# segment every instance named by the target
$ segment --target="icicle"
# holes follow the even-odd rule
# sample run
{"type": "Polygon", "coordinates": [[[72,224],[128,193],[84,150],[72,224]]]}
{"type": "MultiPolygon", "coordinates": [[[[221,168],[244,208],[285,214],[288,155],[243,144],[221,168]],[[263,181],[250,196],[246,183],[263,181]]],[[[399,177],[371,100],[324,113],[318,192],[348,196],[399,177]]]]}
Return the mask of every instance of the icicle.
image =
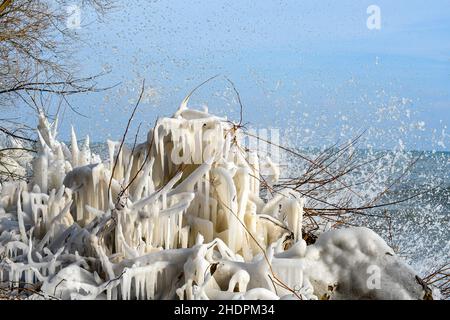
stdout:
{"type": "Polygon", "coordinates": [[[21,237],[21,241],[24,243],[28,243],[28,239],[26,233],[24,222],[24,214],[21,207],[21,199],[20,197],[21,191],[19,191],[19,196],[17,202],[17,215],[19,228],[21,237]]]}
{"type": "Polygon", "coordinates": [[[73,126],[71,128],[71,145],[72,163],[72,167],[76,167],[79,166],[79,155],[80,151],[79,151],[77,139],[73,126]]]}

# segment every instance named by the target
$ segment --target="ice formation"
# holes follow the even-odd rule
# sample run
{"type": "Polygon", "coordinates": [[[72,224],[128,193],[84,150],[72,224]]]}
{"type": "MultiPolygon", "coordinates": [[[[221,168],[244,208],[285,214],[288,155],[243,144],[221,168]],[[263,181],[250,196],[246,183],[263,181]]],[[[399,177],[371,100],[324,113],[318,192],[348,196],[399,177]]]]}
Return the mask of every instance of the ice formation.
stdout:
{"type": "MultiPolygon", "coordinates": [[[[29,168],[29,164],[32,159],[32,154],[28,151],[26,147],[25,142],[15,138],[7,134],[0,130],[0,172],[6,174],[11,177],[21,177],[26,176],[29,168]]],[[[0,181],[3,180],[0,173],[0,181]]]]}
{"type": "MultiPolygon", "coordinates": [[[[34,294],[28,298],[89,299],[390,299],[423,299],[429,290],[417,281],[415,274],[378,235],[366,228],[349,228],[324,232],[314,244],[307,245],[302,234],[304,199],[297,193],[288,189],[262,197],[260,193],[260,168],[263,162],[256,153],[241,147],[239,129],[231,122],[203,111],[188,109],[184,103],[173,117],[159,119],[144,143],[132,147],[108,140],[109,159],[103,160],[89,149],[89,139],[80,147],[73,129],[70,147],[57,140],[57,122],[51,123],[41,114],[38,127],[38,151],[32,161],[33,177],[30,182],[6,181],[0,187],[0,279],[3,285],[39,288],[40,295],[34,294]]],[[[268,159],[271,172],[266,181],[275,182],[280,170],[268,159]]]]}

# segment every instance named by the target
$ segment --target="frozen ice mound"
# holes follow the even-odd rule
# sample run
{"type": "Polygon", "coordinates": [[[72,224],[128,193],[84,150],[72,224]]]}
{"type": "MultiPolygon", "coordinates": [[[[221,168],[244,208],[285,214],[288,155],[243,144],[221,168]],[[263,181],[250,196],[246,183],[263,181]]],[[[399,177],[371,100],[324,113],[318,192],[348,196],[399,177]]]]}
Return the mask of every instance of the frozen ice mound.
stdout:
{"type": "Polygon", "coordinates": [[[270,168],[267,180],[273,183],[279,176],[279,168],[269,159],[259,159],[258,154],[242,147],[239,126],[203,111],[188,109],[184,103],[173,117],[159,119],[145,141],[132,147],[108,140],[109,158],[104,160],[90,150],[88,138],[80,148],[74,129],[70,146],[57,140],[57,122],[51,123],[41,114],[38,127],[38,153],[32,158],[33,178],[28,182],[9,181],[0,185],[0,281],[8,286],[28,288],[36,292],[29,299],[350,299],[422,299],[430,297],[430,290],[378,235],[366,228],[348,228],[323,232],[314,244],[307,245],[302,235],[304,199],[299,193],[290,189],[282,190],[273,195],[261,196],[260,166],[270,168]]]}

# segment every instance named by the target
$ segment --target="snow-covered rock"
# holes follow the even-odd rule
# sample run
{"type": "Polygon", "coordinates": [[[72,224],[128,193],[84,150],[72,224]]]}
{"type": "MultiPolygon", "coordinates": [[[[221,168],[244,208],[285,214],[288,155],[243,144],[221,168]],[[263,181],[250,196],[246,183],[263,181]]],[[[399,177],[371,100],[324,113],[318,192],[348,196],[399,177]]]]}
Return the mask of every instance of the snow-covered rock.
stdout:
{"type": "Polygon", "coordinates": [[[304,273],[309,277],[317,295],[324,298],[328,296],[333,299],[424,299],[426,292],[416,278],[417,274],[399,257],[392,250],[378,235],[371,230],[363,227],[328,231],[322,234],[314,245],[308,247],[305,259],[309,260],[304,273]]]}

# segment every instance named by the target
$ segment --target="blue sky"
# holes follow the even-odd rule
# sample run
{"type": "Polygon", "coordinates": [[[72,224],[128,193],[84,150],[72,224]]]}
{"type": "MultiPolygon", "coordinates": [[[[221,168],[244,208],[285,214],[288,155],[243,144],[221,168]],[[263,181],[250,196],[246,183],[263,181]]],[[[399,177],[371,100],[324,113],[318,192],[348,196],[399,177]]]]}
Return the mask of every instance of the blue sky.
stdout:
{"type": "MultiPolygon", "coordinates": [[[[64,115],[60,133],[67,139],[71,123],[75,125],[80,135],[91,133],[91,140],[101,141],[108,137],[119,139],[139,90],[140,82],[145,77],[148,88],[148,95],[141,107],[133,128],[142,122],[142,129],[150,128],[157,117],[172,114],[186,94],[199,83],[216,74],[226,75],[236,83],[245,106],[244,117],[253,126],[287,128],[301,144],[319,144],[350,137],[359,130],[372,127],[366,142],[381,147],[394,147],[400,139],[411,149],[450,149],[449,129],[450,113],[450,0],[422,1],[347,0],[341,1],[267,1],[225,1],[221,0],[197,1],[119,1],[118,7],[99,24],[85,8],[82,12],[83,26],[77,31],[86,42],[77,45],[76,58],[81,73],[90,74],[107,69],[111,71],[103,80],[106,85],[120,82],[119,86],[109,92],[70,98],[86,118],[81,118],[68,110],[64,115]],[[370,30],[366,27],[367,7],[374,4],[381,8],[381,30],[370,30]],[[391,110],[390,119],[379,119],[380,110],[391,110]]],[[[237,119],[238,108],[225,81],[220,78],[201,89],[192,100],[193,105],[208,104],[211,111],[237,119]]]]}

